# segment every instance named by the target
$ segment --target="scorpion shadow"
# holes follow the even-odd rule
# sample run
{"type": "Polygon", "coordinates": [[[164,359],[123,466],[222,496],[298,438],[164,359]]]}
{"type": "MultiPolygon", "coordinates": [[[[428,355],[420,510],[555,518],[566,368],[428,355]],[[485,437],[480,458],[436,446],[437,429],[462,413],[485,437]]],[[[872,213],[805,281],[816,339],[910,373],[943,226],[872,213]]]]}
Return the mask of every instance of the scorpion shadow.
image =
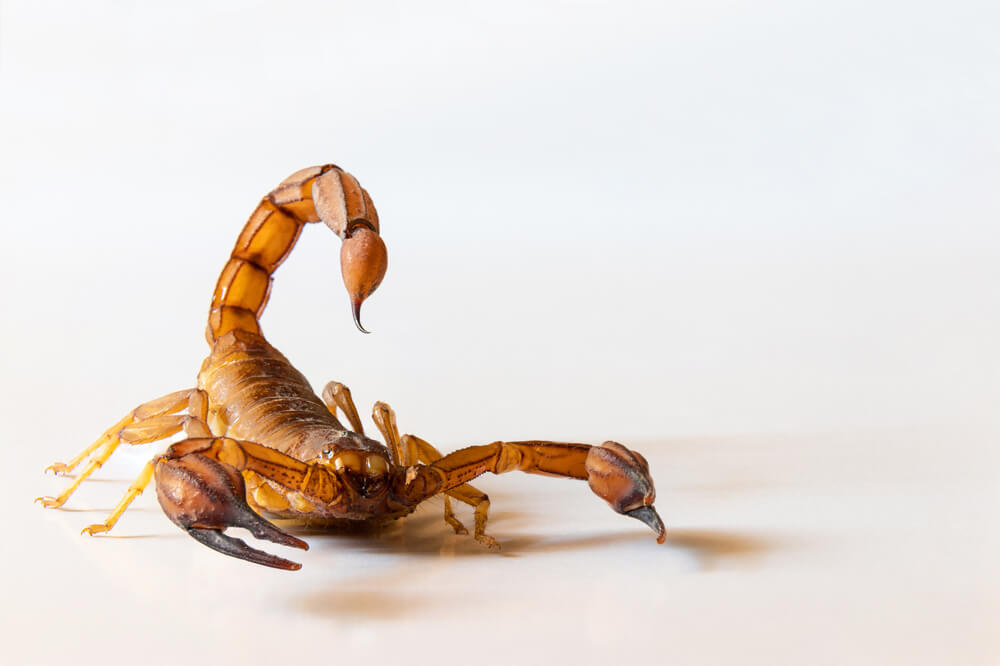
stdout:
{"type": "Polygon", "coordinates": [[[750,563],[775,550],[788,544],[774,537],[766,537],[737,532],[728,532],[717,530],[681,529],[668,530],[666,545],[684,549],[697,561],[701,570],[705,571],[718,568],[725,564],[740,562],[744,564],[750,563]]]}
{"type": "MultiPolygon", "coordinates": [[[[393,556],[388,565],[360,576],[355,572],[323,590],[317,590],[291,600],[293,608],[311,615],[332,619],[393,620],[427,611],[436,606],[457,609],[474,602],[459,590],[438,589],[433,595],[427,594],[421,579],[440,575],[439,561],[446,568],[448,559],[459,558],[524,557],[552,553],[613,548],[651,541],[648,534],[640,532],[563,537],[550,535],[523,534],[502,539],[502,551],[488,550],[468,536],[452,534],[435,511],[414,513],[405,523],[396,523],[380,528],[363,528],[333,533],[317,531],[304,533],[317,549],[333,558],[352,552],[357,555],[378,554],[397,555],[401,558],[422,558],[419,564],[403,562],[393,556]]],[[[751,566],[762,557],[787,545],[783,539],[734,531],[680,528],[667,531],[666,551],[675,554],[679,551],[694,559],[697,565],[696,572],[701,573],[732,565],[751,566]]],[[[514,511],[497,511],[490,523],[517,523],[532,516],[514,511]]],[[[681,567],[676,575],[691,574],[691,567],[681,567]]]]}

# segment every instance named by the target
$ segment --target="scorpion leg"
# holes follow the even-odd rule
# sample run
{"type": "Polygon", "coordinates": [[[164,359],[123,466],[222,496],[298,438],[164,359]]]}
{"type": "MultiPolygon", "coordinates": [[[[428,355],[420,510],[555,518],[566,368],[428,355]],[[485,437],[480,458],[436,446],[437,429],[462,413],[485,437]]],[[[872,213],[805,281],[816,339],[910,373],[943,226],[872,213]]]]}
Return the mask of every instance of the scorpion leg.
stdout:
{"type": "Polygon", "coordinates": [[[653,505],[655,493],[647,462],[642,456],[615,442],[605,442],[602,446],[542,441],[517,442],[496,442],[486,445],[468,447],[447,455],[431,464],[417,469],[409,476],[421,482],[406,485],[413,488],[409,501],[418,501],[437,493],[458,490],[470,480],[486,472],[500,474],[512,471],[587,480],[592,491],[607,502],[617,512],[639,520],[656,532],[658,544],[665,541],[665,528],[653,505]]]}
{"type": "Polygon", "coordinates": [[[322,398],[331,413],[337,418],[337,408],[340,408],[345,414],[351,425],[354,432],[360,434],[364,434],[363,426],[349,388],[340,382],[331,381],[326,386],[322,392],[322,398]]]}
{"type": "Polygon", "coordinates": [[[67,463],[56,462],[45,469],[60,474],[67,474],[89,455],[91,456],[83,470],[69,486],[56,497],[40,497],[35,500],[42,502],[45,507],[59,507],[72,495],[82,482],[107,461],[122,441],[132,444],[140,444],[168,437],[182,429],[184,416],[174,417],[169,416],[187,407],[190,414],[203,421],[207,412],[207,399],[203,391],[195,388],[175,392],[141,405],[105,432],[93,443],[67,463]]]}
{"type": "MultiPolygon", "coordinates": [[[[81,534],[93,535],[110,531],[127,508],[144,490],[153,478],[155,458],[146,463],[138,476],[129,487],[125,495],[113,509],[103,524],[93,524],[83,529],[81,534]]],[[[192,416],[168,416],[151,419],[143,423],[147,423],[159,419],[166,424],[168,420],[172,419],[181,424],[185,433],[189,438],[200,437],[211,437],[212,433],[204,419],[192,416]]],[[[122,439],[131,444],[138,444],[162,438],[156,433],[147,436],[147,440],[129,439],[139,434],[130,426],[122,431],[122,439]]],[[[194,393],[192,401],[197,397],[202,397],[194,393]]]]}
{"type": "Polygon", "coordinates": [[[405,460],[410,457],[410,452],[404,453],[396,422],[394,411],[385,402],[376,402],[373,407],[372,418],[390,450],[393,464],[402,466],[416,463],[416,460],[405,460]]]}
{"type": "MultiPolygon", "coordinates": [[[[467,530],[455,517],[450,505],[450,497],[454,498],[473,507],[474,511],[474,538],[479,542],[491,548],[500,548],[500,544],[492,537],[485,534],[485,530],[490,502],[487,494],[468,484],[463,484],[449,490],[445,493],[445,520],[455,529],[456,533],[467,534],[467,530]]],[[[418,451],[420,462],[430,464],[439,460],[444,456],[428,442],[418,437],[409,434],[403,436],[403,440],[418,451]]]]}
{"type": "MultiPolygon", "coordinates": [[[[399,464],[403,466],[415,465],[420,462],[432,463],[441,458],[442,454],[429,443],[418,437],[411,435],[399,436],[394,410],[384,402],[377,402],[373,409],[373,419],[386,441],[394,451],[399,450],[399,464]]],[[[467,484],[446,493],[444,499],[444,519],[454,530],[457,534],[467,534],[468,530],[455,516],[451,501],[452,497],[471,505],[475,510],[475,536],[476,540],[490,547],[500,547],[495,540],[484,533],[489,503],[487,495],[467,484]]]]}
{"type": "Polygon", "coordinates": [[[155,476],[159,503],[168,517],[202,544],[230,556],[271,567],[296,571],[301,565],[250,547],[242,541],[224,534],[226,527],[244,527],[256,537],[305,550],[309,547],[305,542],[284,532],[254,512],[246,501],[246,486],[241,472],[250,471],[318,501],[331,502],[340,494],[339,483],[325,468],[310,465],[261,444],[222,437],[185,439],[173,445],[155,461],[155,476]]]}

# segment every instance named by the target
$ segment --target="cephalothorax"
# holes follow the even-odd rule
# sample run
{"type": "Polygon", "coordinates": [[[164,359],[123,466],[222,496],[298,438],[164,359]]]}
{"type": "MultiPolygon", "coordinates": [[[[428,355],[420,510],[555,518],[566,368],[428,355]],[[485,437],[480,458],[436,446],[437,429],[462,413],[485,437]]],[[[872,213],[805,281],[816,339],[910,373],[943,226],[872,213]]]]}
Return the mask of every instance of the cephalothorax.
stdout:
{"type": "Polygon", "coordinates": [[[246,527],[255,537],[307,550],[307,544],[264,519],[262,515],[333,525],[349,521],[376,523],[410,514],[425,499],[444,494],[444,518],[459,534],[467,532],[452,512],[451,497],[474,507],[474,538],[493,548],[499,544],[485,533],[489,499],[467,483],[483,473],[523,472],[587,480],[592,490],[616,511],[645,522],[663,543],[666,530],[653,506],[655,494],[646,459],[615,442],[600,446],[542,441],[495,442],[441,455],[429,442],[412,435],[399,436],[393,411],[385,403],[375,403],[372,417],[386,444],[367,438],[353,400],[345,385],[331,381],[318,398],[305,378],[262,335],[258,320],[267,302],[273,273],[293,248],[304,225],[322,221],[342,239],[341,266],[356,325],[360,328],[360,305],[380,284],[388,263],[373,202],[354,177],[332,164],[299,170],[264,197],[247,222],[216,285],[206,335],[212,350],[202,365],[195,388],[179,391],[140,405],[67,463],[56,463],[47,468],[62,475],[89,459],[75,480],[59,496],[38,498],[46,507],[58,507],[123,443],[138,445],[167,438],[183,430],[186,437],[149,461],[105,522],[83,529],[88,535],[109,531],[131,502],[155,478],[158,500],[166,515],[199,542],[225,554],[275,568],[298,569],[300,565],[259,550],[223,533],[228,526],[246,527]],[[338,409],[346,416],[350,429],[338,420],[338,409]]]}

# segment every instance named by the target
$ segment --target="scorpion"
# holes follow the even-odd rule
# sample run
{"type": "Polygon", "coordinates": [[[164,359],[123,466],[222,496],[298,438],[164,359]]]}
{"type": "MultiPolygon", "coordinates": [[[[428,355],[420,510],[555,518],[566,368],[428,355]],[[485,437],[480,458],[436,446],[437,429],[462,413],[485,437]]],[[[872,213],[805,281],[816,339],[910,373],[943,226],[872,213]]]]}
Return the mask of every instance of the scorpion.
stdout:
{"type": "Polygon", "coordinates": [[[122,444],[143,445],[183,433],[184,437],[147,462],[103,523],[88,526],[82,533],[93,535],[110,531],[131,503],[154,479],[157,499],[167,517],[201,544],[227,555],[272,568],[297,571],[302,565],[258,549],[224,532],[229,527],[246,528],[255,538],[306,550],[309,545],[266,519],[288,519],[329,530],[348,525],[380,525],[407,515],[428,498],[444,494],[444,519],[459,535],[469,533],[453,512],[452,499],[472,506],[475,540],[492,549],[500,545],[486,530],[490,498],[468,482],[483,474],[516,471],[582,480],[616,512],[643,521],[663,544],[666,530],[653,505],[656,494],[645,457],[610,440],[599,446],[547,441],[501,441],[466,447],[444,456],[426,440],[413,435],[399,435],[394,412],[385,402],[376,402],[371,416],[385,443],[367,437],[349,388],[332,380],[317,397],[304,376],[262,335],[259,320],[269,298],[274,272],[292,251],[305,225],[323,221],[341,240],[341,270],[356,327],[361,331],[360,306],[379,286],[388,266],[387,249],[381,237],[378,214],[369,195],[352,175],[332,164],[298,170],[262,199],[244,226],[216,284],[205,334],[211,350],[198,372],[197,385],[139,405],[68,462],[51,464],[46,470],[66,476],[87,458],[83,469],[59,496],[36,498],[46,507],[60,507],[122,444]]]}

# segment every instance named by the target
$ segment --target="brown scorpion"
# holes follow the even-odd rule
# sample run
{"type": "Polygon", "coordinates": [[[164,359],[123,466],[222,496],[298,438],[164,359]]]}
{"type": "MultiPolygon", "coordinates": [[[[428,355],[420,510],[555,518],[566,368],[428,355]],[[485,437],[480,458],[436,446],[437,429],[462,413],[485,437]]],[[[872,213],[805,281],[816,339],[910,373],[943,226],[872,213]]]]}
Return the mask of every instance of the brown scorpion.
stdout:
{"type": "Polygon", "coordinates": [[[196,540],[221,553],[271,567],[296,571],[302,565],[253,548],[223,532],[230,525],[245,528],[257,538],[307,550],[308,545],[261,517],[288,519],[329,527],[360,523],[375,525],[410,514],[425,499],[444,494],[444,519],[458,533],[468,533],[453,513],[451,498],[474,507],[474,539],[492,548],[500,545],[485,532],[490,499],[467,482],[485,473],[521,472],[587,480],[591,489],[619,513],[635,518],[652,528],[661,544],[666,531],[653,505],[655,493],[646,458],[613,441],[600,446],[544,441],[497,442],[464,448],[444,456],[427,441],[412,435],[399,436],[393,409],[377,401],[372,417],[386,444],[367,438],[348,387],[331,381],[318,398],[303,375],[262,336],[259,319],[267,303],[274,273],[295,245],[305,224],[322,221],[342,239],[341,268],[355,323],[361,331],[360,306],[382,281],[387,267],[387,253],[373,201],[353,176],[333,164],[298,170],[262,199],[245,225],[218,280],[211,305],[206,336],[211,349],[198,374],[197,387],[175,392],[138,406],[67,463],[55,463],[46,469],[66,475],[88,458],[83,470],[59,496],[37,498],[47,507],[60,507],[86,479],[106,462],[120,444],[143,445],[184,432],[185,437],[149,461],[105,521],[82,530],[91,535],[109,531],[131,503],[154,478],[158,501],[167,516],[196,540]],[[340,409],[351,428],[338,419],[340,409]]]}

